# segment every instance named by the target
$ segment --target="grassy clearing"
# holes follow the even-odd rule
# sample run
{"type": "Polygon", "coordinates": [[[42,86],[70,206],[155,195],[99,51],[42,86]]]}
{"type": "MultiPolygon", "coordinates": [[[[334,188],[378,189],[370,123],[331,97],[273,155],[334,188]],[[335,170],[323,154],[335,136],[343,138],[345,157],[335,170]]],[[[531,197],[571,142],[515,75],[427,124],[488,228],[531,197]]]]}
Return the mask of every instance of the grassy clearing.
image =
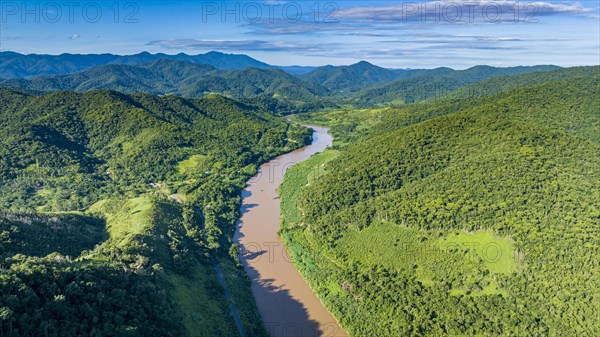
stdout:
{"type": "Polygon", "coordinates": [[[126,244],[126,238],[132,235],[141,235],[148,234],[154,226],[151,212],[153,208],[151,200],[147,197],[140,197],[138,198],[128,199],[124,201],[120,200],[102,200],[91,206],[89,210],[90,214],[101,214],[106,218],[107,226],[107,232],[112,240],[121,241],[121,244],[126,244]]]}
{"type": "Polygon", "coordinates": [[[518,265],[515,260],[514,255],[514,245],[509,238],[503,238],[495,236],[491,231],[479,231],[474,233],[457,232],[440,239],[439,243],[445,249],[459,249],[471,253],[471,257],[483,262],[486,268],[492,273],[509,275],[518,270],[518,265]]]}
{"type": "Polygon", "coordinates": [[[180,174],[191,174],[210,170],[209,164],[210,164],[209,158],[206,155],[193,155],[177,164],[177,169],[180,174]]]}
{"type": "Polygon", "coordinates": [[[439,247],[434,243],[420,241],[421,234],[418,229],[403,227],[393,224],[377,223],[361,231],[354,230],[349,233],[340,240],[338,246],[341,255],[345,256],[347,261],[358,262],[365,265],[381,264],[387,268],[399,270],[413,268],[413,265],[420,263],[416,258],[422,258],[426,257],[428,253],[439,247]]]}
{"type": "Polygon", "coordinates": [[[519,270],[518,264],[514,258],[514,247],[510,239],[494,236],[491,232],[483,231],[472,234],[457,232],[449,234],[441,232],[437,233],[401,226],[396,224],[382,222],[376,223],[361,231],[355,230],[351,231],[340,240],[336,249],[336,263],[350,269],[356,263],[365,266],[380,266],[403,273],[412,272],[425,285],[432,286],[442,283],[459,275],[464,276],[465,281],[463,286],[449,290],[451,295],[469,295],[476,296],[496,294],[505,294],[495,281],[495,275],[501,274],[508,275],[519,270]],[[441,238],[435,239],[442,234],[441,238]]]}

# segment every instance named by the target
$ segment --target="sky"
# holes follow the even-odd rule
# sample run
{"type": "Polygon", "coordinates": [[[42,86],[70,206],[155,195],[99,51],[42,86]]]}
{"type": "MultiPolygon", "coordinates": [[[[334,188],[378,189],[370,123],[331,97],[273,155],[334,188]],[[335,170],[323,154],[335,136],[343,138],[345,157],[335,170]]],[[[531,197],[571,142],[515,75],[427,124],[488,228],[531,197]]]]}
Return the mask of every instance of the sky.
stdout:
{"type": "Polygon", "coordinates": [[[228,53],[245,54],[274,65],[305,65],[310,66],[351,64],[363,60],[388,68],[431,68],[444,66],[460,69],[482,64],[501,66],[548,64],[567,66],[600,64],[600,0],[565,1],[549,0],[515,1],[511,0],[365,1],[358,0],[334,1],[305,0],[293,1],[232,1],[18,1],[0,0],[0,50],[42,54],[91,53],[135,54],[144,51],[150,52],[199,54],[214,50],[228,53]]]}

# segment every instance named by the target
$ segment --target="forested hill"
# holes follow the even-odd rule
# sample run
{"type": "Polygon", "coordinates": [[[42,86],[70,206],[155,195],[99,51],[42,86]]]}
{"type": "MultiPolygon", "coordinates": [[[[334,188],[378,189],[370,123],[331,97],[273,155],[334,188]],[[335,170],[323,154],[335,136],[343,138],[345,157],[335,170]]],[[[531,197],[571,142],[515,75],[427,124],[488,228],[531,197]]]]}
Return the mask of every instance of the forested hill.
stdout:
{"type": "Polygon", "coordinates": [[[305,75],[300,76],[305,80],[314,82],[326,87],[338,93],[351,93],[372,86],[392,81],[398,78],[398,74],[395,71],[379,67],[363,61],[352,65],[335,67],[331,66],[320,67],[305,75]]]}
{"type": "Polygon", "coordinates": [[[202,97],[210,93],[217,93],[239,99],[247,99],[252,102],[261,103],[263,107],[269,108],[279,114],[287,112],[325,107],[321,97],[328,95],[328,90],[314,83],[303,81],[281,70],[271,69],[248,68],[241,70],[218,70],[210,65],[168,60],[158,60],[140,65],[118,65],[114,64],[95,67],[77,74],[36,77],[31,79],[8,79],[0,82],[1,87],[46,91],[69,90],[81,92],[97,89],[109,89],[129,93],[140,92],[158,94],[172,94],[187,97],[202,97]]]}
{"type": "Polygon", "coordinates": [[[337,95],[345,97],[360,90],[380,85],[404,78],[422,75],[441,75],[453,72],[451,68],[421,69],[388,69],[379,67],[364,61],[347,66],[327,66],[316,68],[311,72],[300,76],[303,80],[311,81],[321,85],[331,90],[333,95],[337,95]]]}
{"type": "Polygon", "coordinates": [[[23,78],[49,75],[70,74],[80,72],[96,66],[111,64],[137,65],[163,59],[205,64],[224,70],[243,69],[252,67],[266,69],[274,67],[245,55],[226,54],[218,52],[210,52],[205,54],[189,55],[182,53],[175,55],[159,54],[152,54],[145,52],[132,55],[97,54],[72,54],[50,55],[32,54],[26,55],[13,52],[0,52],[0,78],[23,78]]]}
{"type": "MultiPolygon", "coordinates": [[[[399,107],[390,107],[377,109],[377,113],[371,115],[378,116],[376,126],[364,130],[364,136],[371,136],[395,130],[430,119],[446,115],[458,110],[467,110],[490,102],[489,96],[494,96],[494,101],[513,95],[515,90],[560,81],[565,83],[587,81],[591,77],[600,75],[600,66],[585,67],[566,68],[545,72],[535,72],[522,75],[497,77],[485,80],[439,97],[433,97],[427,101],[416,104],[399,107]]],[[[579,135],[596,141],[600,136],[592,114],[585,122],[587,126],[581,127],[586,132],[579,135]]],[[[544,114],[540,114],[537,118],[547,118],[546,123],[558,123],[561,121],[555,121],[544,114]]],[[[343,128],[347,128],[348,124],[333,127],[334,132],[341,133],[343,128]]],[[[358,119],[358,123],[366,123],[368,118],[358,119]]],[[[354,136],[360,137],[355,131],[354,136]]]]}
{"type": "Polygon", "coordinates": [[[352,336],[596,336],[600,328],[596,315],[599,310],[598,287],[600,236],[600,102],[600,76],[596,74],[534,85],[483,98],[412,105],[408,114],[391,109],[382,122],[371,127],[382,129],[339,152],[337,158],[319,168],[320,177],[311,179],[295,202],[282,198],[285,226],[283,236],[298,266],[325,303],[352,336]],[[419,113],[421,108],[445,111],[447,115],[414,120],[410,113],[419,113]]]}
{"type": "Polygon", "coordinates": [[[493,77],[459,89],[441,97],[444,99],[449,99],[475,97],[490,96],[500,93],[537,84],[542,84],[563,79],[570,78],[575,81],[580,77],[600,74],[600,66],[584,66],[580,67],[563,68],[549,71],[542,71],[518,75],[493,77]]]}
{"type": "Polygon", "coordinates": [[[498,76],[506,76],[523,74],[540,71],[548,71],[557,69],[560,67],[540,65],[542,66],[500,68],[487,66],[478,66],[467,69],[448,72],[442,72],[431,74],[426,73],[421,75],[404,78],[397,81],[386,84],[376,87],[363,90],[352,97],[350,101],[355,104],[363,106],[384,105],[397,105],[408,104],[418,102],[429,98],[442,96],[445,94],[474,83],[490,78],[498,76]]]}
{"type": "MultiPolygon", "coordinates": [[[[2,179],[20,179],[40,173],[44,176],[62,178],[69,173],[78,174],[97,174],[101,180],[117,183],[142,185],[175,177],[178,173],[177,164],[188,156],[201,154],[210,157],[209,163],[221,162],[224,167],[244,166],[264,160],[284,150],[283,142],[286,125],[265,112],[261,112],[232,100],[216,95],[201,99],[186,99],[173,96],[161,97],[143,94],[129,95],[112,91],[92,91],[81,94],[70,92],[58,92],[41,96],[33,96],[15,91],[2,89],[0,104],[1,110],[0,134],[3,140],[0,146],[2,179]],[[104,174],[108,169],[112,176],[104,174]]],[[[74,201],[78,206],[65,209],[85,208],[85,202],[55,195],[55,200],[67,203],[74,201]]],[[[2,188],[17,187],[25,194],[28,190],[27,184],[2,184],[2,188]]],[[[21,200],[29,205],[36,204],[36,196],[24,194],[21,200]]],[[[18,210],[19,198],[3,205],[18,210]]],[[[15,194],[3,193],[2,198],[7,201],[15,194]]],[[[89,198],[97,192],[81,193],[89,198]]],[[[52,181],[40,181],[48,185],[52,181]]],[[[64,210],[62,206],[54,210],[64,210]]]]}
{"type": "Polygon", "coordinates": [[[105,90],[76,93],[63,91],[39,96],[3,89],[0,93],[0,269],[0,330],[3,336],[39,336],[50,335],[73,336],[198,336],[235,335],[238,331],[208,256],[214,256],[222,268],[248,334],[263,336],[264,332],[243,272],[235,268],[229,253],[234,225],[239,213],[240,191],[260,163],[276,155],[298,148],[309,141],[310,135],[306,130],[291,126],[270,114],[221,96],[212,95],[203,99],[185,99],[173,96],[131,95],[105,90]]]}

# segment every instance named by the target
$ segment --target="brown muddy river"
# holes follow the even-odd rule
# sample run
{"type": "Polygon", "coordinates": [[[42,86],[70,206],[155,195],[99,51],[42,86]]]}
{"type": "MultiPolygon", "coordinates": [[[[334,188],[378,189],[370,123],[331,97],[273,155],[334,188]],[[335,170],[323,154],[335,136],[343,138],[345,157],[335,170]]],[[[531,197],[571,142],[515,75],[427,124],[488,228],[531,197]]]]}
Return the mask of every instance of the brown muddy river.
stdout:
{"type": "Polygon", "coordinates": [[[280,202],[277,191],[282,181],[285,170],[294,164],[305,160],[315,153],[321,152],[331,145],[333,139],[326,128],[311,126],[315,131],[312,144],[299,150],[278,157],[263,165],[257,175],[249,181],[243,193],[242,216],[237,226],[234,241],[240,244],[243,265],[252,281],[252,291],[265,326],[270,335],[274,337],[311,337],[326,336],[337,337],[348,336],[315,295],[290,261],[284,246],[278,235],[280,224],[280,202]]]}

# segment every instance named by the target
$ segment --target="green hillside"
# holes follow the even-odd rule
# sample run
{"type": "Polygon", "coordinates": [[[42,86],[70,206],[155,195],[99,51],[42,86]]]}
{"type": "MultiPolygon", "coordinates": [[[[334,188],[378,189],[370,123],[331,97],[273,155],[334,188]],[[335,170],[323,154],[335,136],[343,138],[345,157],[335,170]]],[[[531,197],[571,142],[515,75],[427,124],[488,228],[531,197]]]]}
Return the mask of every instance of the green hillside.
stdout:
{"type": "Polygon", "coordinates": [[[303,80],[314,82],[331,90],[332,94],[341,97],[347,97],[361,90],[374,87],[398,80],[415,76],[432,75],[441,75],[453,72],[451,68],[421,69],[388,69],[379,67],[364,61],[347,66],[329,66],[319,67],[310,72],[300,76],[303,80]]]}
{"type": "Polygon", "coordinates": [[[111,64],[130,65],[138,65],[159,60],[179,61],[209,65],[218,69],[227,70],[236,70],[248,68],[255,68],[268,69],[274,67],[245,55],[220,53],[213,51],[205,54],[191,55],[183,53],[172,55],[161,53],[153,54],[146,52],[130,55],[118,55],[106,53],[102,54],[73,54],[65,53],[58,55],[32,54],[23,54],[4,50],[0,54],[0,78],[30,78],[38,76],[74,74],[98,66],[111,64]]]}
{"type": "MultiPolygon", "coordinates": [[[[354,125],[346,131],[350,145],[337,144],[342,151],[330,162],[326,153],[290,169],[282,186],[283,238],[290,249],[295,263],[321,299],[352,336],[596,336],[600,328],[597,318],[600,264],[596,257],[600,248],[600,194],[596,186],[600,185],[600,99],[600,78],[597,74],[549,82],[476,99],[453,99],[411,105],[403,108],[358,111],[350,114],[354,125]],[[312,162],[325,163],[320,178],[310,181],[295,176],[311,170],[312,162]]],[[[343,111],[316,116],[322,124],[332,123],[343,134],[343,111]]]]}
{"type": "Polygon", "coordinates": [[[538,84],[542,84],[563,79],[571,78],[576,81],[578,77],[582,77],[600,74],[600,66],[588,66],[586,67],[574,67],[541,72],[537,72],[519,75],[507,76],[500,76],[484,80],[479,82],[457,90],[442,97],[444,99],[467,98],[471,97],[492,96],[499,93],[538,84]]]}
{"type": "Polygon", "coordinates": [[[501,68],[486,66],[477,66],[464,70],[446,72],[442,72],[430,74],[428,73],[403,79],[376,87],[366,89],[358,93],[351,98],[351,102],[360,106],[385,105],[398,105],[409,104],[425,100],[431,98],[439,97],[458,89],[489,78],[500,76],[507,76],[523,74],[540,71],[549,71],[559,68],[555,66],[542,66],[501,68]]]}
{"type": "MultiPolygon", "coordinates": [[[[534,72],[521,75],[496,77],[476,83],[446,94],[440,97],[433,97],[417,104],[412,104],[395,107],[362,108],[362,109],[351,108],[328,110],[306,114],[299,114],[295,118],[306,123],[314,123],[328,126],[335,137],[335,146],[344,146],[366,137],[391,131],[437,117],[443,116],[456,111],[468,109],[484,104],[492,103],[504,95],[511,95],[514,90],[524,87],[562,80],[566,82],[573,81],[579,81],[581,77],[597,75],[600,70],[599,66],[567,68],[544,72],[534,72]]],[[[597,123],[594,117],[588,114],[586,136],[597,139],[597,123]]],[[[540,119],[548,116],[540,115],[540,119]]],[[[546,122],[553,122],[549,118],[546,122]]]]}
{"type": "Polygon", "coordinates": [[[317,83],[339,94],[355,92],[365,88],[393,81],[399,77],[398,73],[392,70],[379,67],[363,61],[352,65],[335,67],[331,66],[320,67],[307,74],[300,77],[306,80],[317,83]]]}
{"type": "Polygon", "coordinates": [[[82,93],[64,92],[36,95],[2,89],[0,95],[0,252],[2,268],[0,276],[0,322],[2,334],[8,336],[39,336],[50,335],[73,336],[232,336],[238,331],[211,259],[215,259],[223,272],[244,328],[250,336],[263,336],[265,332],[257,313],[246,276],[229,255],[234,226],[239,214],[240,192],[259,164],[272,157],[297,148],[310,141],[310,135],[306,129],[290,125],[266,112],[217,95],[196,99],[140,94],[131,95],[105,90],[82,93]]]}
{"type": "Polygon", "coordinates": [[[139,65],[112,64],[97,66],[75,74],[34,77],[30,79],[6,79],[0,82],[0,87],[19,89],[26,89],[46,92],[64,90],[84,92],[96,89],[108,89],[128,93],[170,94],[188,97],[204,97],[209,94],[216,93],[237,99],[243,99],[249,102],[262,103],[261,107],[270,108],[272,112],[277,114],[313,110],[333,105],[334,104],[321,98],[327,95],[327,89],[312,82],[306,82],[279,69],[268,69],[250,68],[235,70],[220,70],[210,65],[162,59],[139,65]]]}

